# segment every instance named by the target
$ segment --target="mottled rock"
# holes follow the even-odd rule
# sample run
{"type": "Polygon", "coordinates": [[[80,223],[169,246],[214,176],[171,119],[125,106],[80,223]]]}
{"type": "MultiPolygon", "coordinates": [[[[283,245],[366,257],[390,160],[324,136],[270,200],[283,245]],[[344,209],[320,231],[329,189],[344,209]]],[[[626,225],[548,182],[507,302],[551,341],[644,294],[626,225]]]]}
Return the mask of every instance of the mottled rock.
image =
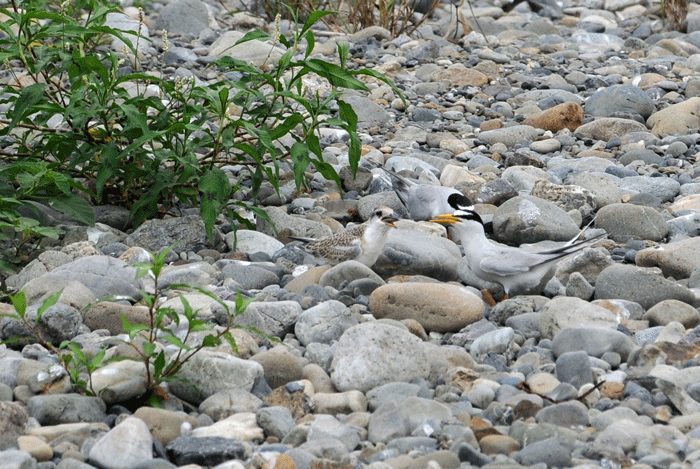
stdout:
{"type": "Polygon", "coordinates": [[[177,412],[169,410],[150,407],[141,407],[134,412],[134,417],[142,420],[148,427],[153,437],[158,440],[165,446],[171,441],[181,436],[181,428],[183,424],[189,424],[190,428],[195,428],[199,425],[197,419],[182,412],[177,412]]]}
{"type": "Polygon", "coordinates": [[[377,322],[360,324],[345,331],[338,344],[331,367],[331,378],[336,388],[340,391],[358,390],[364,392],[383,384],[398,381],[408,381],[418,378],[427,378],[430,371],[426,352],[419,339],[402,327],[377,322]]]}
{"type": "Polygon", "coordinates": [[[586,113],[596,117],[608,117],[621,112],[628,112],[635,113],[646,119],[651,115],[654,110],[654,104],[650,96],[636,86],[630,85],[613,85],[599,90],[595,93],[586,101],[585,108],[586,113]]]}
{"type": "Polygon", "coordinates": [[[607,117],[598,118],[591,122],[582,125],[576,129],[575,136],[578,138],[587,138],[597,140],[608,141],[615,137],[619,137],[632,132],[646,131],[647,129],[645,125],[630,119],[607,117]]]}
{"type": "Polygon", "coordinates": [[[560,331],[568,327],[595,326],[613,329],[617,327],[618,321],[616,317],[611,311],[578,298],[561,296],[553,299],[546,303],[542,309],[539,318],[539,329],[543,337],[552,339],[560,331]]]}

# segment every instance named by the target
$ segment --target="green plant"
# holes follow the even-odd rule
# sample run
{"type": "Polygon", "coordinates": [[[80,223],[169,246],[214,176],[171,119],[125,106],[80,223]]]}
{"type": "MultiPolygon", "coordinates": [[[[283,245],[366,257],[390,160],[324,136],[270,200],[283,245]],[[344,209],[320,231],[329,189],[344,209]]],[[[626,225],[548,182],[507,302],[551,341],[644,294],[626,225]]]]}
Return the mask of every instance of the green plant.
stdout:
{"type": "MultiPolygon", "coordinates": [[[[233,312],[229,305],[207,290],[182,284],[161,288],[158,283],[171,247],[154,256],[153,263],[138,263],[136,279],[147,276],[153,279],[153,295],[142,290],[143,302],[148,308],[148,322],[144,324],[133,324],[122,315],[123,327],[129,338],[125,343],[135,350],[137,358],[145,367],[149,402],[155,405],[168,396],[160,385],[165,382],[185,381],[177,375],[184,364],[200,351],[206,348],[216,347],[226,341],[235,353],[240,353],[231,329],[245,329],[260,335],[271,341],[277,341],[253,327],[234,324],[236,317],[244,313],[252,298],[245,299],[238,292],[233,312]],[[182,290],[193,290],[208,296],[221,305],[228,317],[227,325],[216,328],[214,323],[202,319],[198,310],[194,310],[182,294],[182,290]],[[183,305],[183,311],[179,313],[174,308],[158,306],[158,299],[168,292],[177,293],[183,305]],[[188,344],[190,338],[197,332],[205,332],[204,338],[194,345],[188,344]],[[171,324],[179,325],[183,319],[186,323],[183,336],[178,335],[171,324]],[[177,350],[169,356],[166,355],[163,344],[173,344],[177,350]]],[[[24,291],[9,296],[15,310],[14,314],[4,314],[0,316],[18,320],[27,328],[28,334],[7,339],[1,343],[10,344],[36,340],[54,354],[68,374],[73,384],[81,393],[99,396],[99,392],[94,390],[92,377],[94,372],[117,358],[105,360],[105,349],[93,355],[85,353],[78,343],[69,340],[63,341],[58,348],[46,339],[40,329],[42,314],[59,300],[62,290],[46,298],[33,319],[27,314],[27,301],[24,291]]]]}
{"type": "Polygon", "coordinates": [[[22,260],[20,253],[24,245],[33,239],[47,237],[57,239],[60,234],[60,230],[52,227],[41,226],[39,221],[35,219],[22,216],[18,210],[23,205],[20,201],[11,197],[4,197],[0,196],[0,242],[7,242],[11,247],[5,259],[0,258],[0,269],[11,271],[14,264],[19,264],[22,260]]]}
{"type": "MultiPolygon", "coordinates": [[[[133,43],[125,33],[103,26],[106,15],[115,8],[104,0],[83,0],[58,4],[53,0],[11,0],[11,8],[0,9],[10,19],[1,24],[0,58],[12,75],[11,84],[2,89],[2,101],[10,106],[5,118],[0,118],[0,137],[12,138],[12,144],[0,151],[0,155],[9,163],[4,175],[7,188],[22,187],[19,167],[42,167],[44,184],[31,195],[53,198],[57,195],[67,198],[60,210],[85,213],[74,193],[81,190],[98,202],[130,207],[135,224],[187,207],[199,206],[210,238],[217,215],[224,213],[241,223],[250,223],[233,210],[241,206],[265,216],[254,200],[263,182],[268,180],[279,193],[281,162],[292,168],[298,189],[304,189],[306,169],[312,165],[327,178],[341,183],[333,167],[323,161],[319,140],[320,128],[327,126],[341,127],[350,134],[350,165],[355,171],[361,154],[355,112],[339,98],[341,89],[368,90],[356,76],[365,74],[393,85],[387,78],[370,70],[347,70],[347,46],[339,46],[340,65],[309,57],[316,43],[310,26],[330,12],[311,12],[303,25],[289,37],[257,31],[247,34],[238,44],[257,39],[269,39],[288,48],[279,61],[258,67],[232,59],[221,59],[217,64],[221,72],[238,72],[242,77],[237,83],[221,80],[203,85],[187,79],[171,80],[141,70],[136,45],[145,39],[138,34],[133,43]],[[332,91],[324,95],[307,93],[301,79],[312,73],[328,82],[332,91]],[[252,180],[252,202],[231,199],[247,176],[252,180]],[[126,62],[101,44],[113,36],[124,41],[126,62]],[[233,163],[248,169],[236,177],[220,168],[233,163]],[[62,174],[63,180],[49,178],[48,174],[62,174]]],[[[170,47],[164,34],[163,53],[170,47]]]]}
{"type": "Polygon", "coordinates": [[[83,393],[95,395],[92,385],[92,372],[104,364],[105,350],[101,351],[92,357],[88,356],[80,349],[79,345],[73,342],[63,341],[58,348],[43,336],[40,327],[43,313],[57,302],[62,292],[62,289],[46,298],[38,309],[35,319],[28,316],[26,294],[22,291],[9,297],[15,310],[15,314],[0,314],[0,316],[20,321],[27,328],[27,334],[20,337],[16,336],[2,341],[3,345],[36,340],[56,356],[60,364],[69,375],[73,384],[83,393]],[[71,353],[62,352],[67,347],[71,353]],[[87,381],[82,377],[87,373],[87,381]]]}
{"type": "Polygon", "coordinates": [[[0,268],[11,270],[11,264],[18,264],[21,260],[20,254],[23,246],[32,240],[45,237],[57,239],[62,231],[58,229],[44,224],[46,216],[44,212],[50,210],[66,215],[86,224],[94,224],[94,213],[88,202],[72,191],[84,191],[83,187],[70,177],[52,169],[47,162],[41,161],[18,160],[10,164],[0,162],[0,230],[0,241],[8,242],[14,252],[10,254],[4,259],[0,259],[0,268]],[[19,210],[25,211],[24,216],[19,210]]]}
{"type": "Polygon", "coordinates": [[[149,324],[131,324],[127,318],[122,316],[123,326],[130,339],[126,343],[132,347],[145,367],[148,387],[152,404],[157,404],[160,399],[168,398],[160,385],[165,382],[174,381],[184,381],[177,374],[185,363],[204,348],[217,347],[225,340],[236,354],[238,349],[235,339],[231,333],[232,328],[242,328],[266,335],[252,327],[234,325],[235,318],[244,312],[253,299],[244,299],[239,291],[235,303],[235,309],[233,313],[228,305],[212,293],[204,289],[181,284],[172,285],[165,289],[160,288],[158,281],[165,265],[165,260],[172,247],[154,256],[154,262],[137,264],[138,269],[136,278],[149,277],[154,281],[154,294],[142,291],[143,301],[148,308],[149,324]],[[222,306],[229,318],[228,325],[216,330],[214,324],[199,317],[199,311],[193,309],[185,297],[180,293],[179,298],[183,306],[181,316],[175,309],[168,307],[158,307],[157,300],[167,291],[178,291],[183,290],[194,290],[211,298],[222,306]],[[197,345],[188,345],[188,340],[194,333],[203,331],[208,332],[197,345]],[[183,337],[179,337],[169,323],[173,323],[178,326],[183,319],[187,322],[183,337]],[[163,348],[158,345],[168,343],[175,346],[177,351],[168,358],[163,348]]]}

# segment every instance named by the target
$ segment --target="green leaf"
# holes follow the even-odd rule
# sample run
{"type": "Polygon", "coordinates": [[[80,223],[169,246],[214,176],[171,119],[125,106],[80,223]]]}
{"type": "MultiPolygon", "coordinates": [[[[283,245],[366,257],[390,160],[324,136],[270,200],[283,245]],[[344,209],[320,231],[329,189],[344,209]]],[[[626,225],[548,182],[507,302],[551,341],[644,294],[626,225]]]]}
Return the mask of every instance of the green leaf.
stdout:
{"type": "Polygon", "coordinates": [[[80,67],[83,74],[87,74],[94,73],[98,75],[103,84],[106,84],[110,82],[110,74],[107,68],[97,56],[93,55],[88,55],[83,57],[79,56],[80,52],[77,48],[74,50],[73,57],[74,63],[80,67]]]}
{"type": "Polygon", "coordinates": [[[255,299],[254,297],[247,298],[243,298],[243,297],[240,291],[237,291],[236,302],[235,300],[236,312],[236,316],[244,313],[247,308],[255,299]]]}
{"type": "Polygon", "coordinates": [[[358,118],[352,106],[339,98],[338,102],[339,108],[339,117],[347,123],[347,129],[350,135],[349,156],[349,161],[352,172],[355,174],[358,167],[361,155],[361,143],[357,134],[357,128],[358,118]]]}
{"type": "Polygon", "coordinates": [[[102,349],[90,360],[88,368],[91,370],[95,370],[101,366],[104,359],[106,353],[106,349],[102,349]]]}
{"type": "Polygon", "coordinates": [[[133,340],[138,333],[142,331],[148,331],[149,327],[145,325],[139,324],[134,324],[132,325],[127,318],[123,314],[121,315],[122,319],[123,329],[130,337],[133,340]]]}
{"type": "Polygon", "coordinates": [[[369,91],[367,86],[352,76],[352,74],[339,66],[319,59],[312,58],[303,62],[305,68],[328,80],[333,86],[350,89],[369,91]]]}
{"type": "Polygon", "coordinates": [[[327,179],[332,180],[337,183],[338,188],[341,188],[341,182],[339,177],[337,173],[333,167],[329,164],[321,160],[317,159],[313,159],[314,166],[315,166],[317,171],[323,175],[327,179]]]}
{"type": "Polygon", "coordinates": [[[213,232],[213,228],[219,213],[221,213],[221,209],[227,202],[231,195],[231,185],[229,180],[225,173],[217,167],[212,167],[199,179],[200,203],[200,213],[204,221],[206,233],[210,240],[214,239],[213,232]]]}
{"type": "Polygon", "coordinates": [[[21,89],[19,96],[8,112],[12,117],[10,124],[1,133],[6,134],[22,121],[27,116],[35,112],[34,106],[45,99],[44,93],[46,89],[46,85],[41,83],[37,83],[21,89]]]}
{"type": "Polygon", "coordinates": [[[152,357],[155,351],[156,346],[155,343],[149,342],[143,342],[142,346],[144,355],[148,357],[152,357]]]}
{"type": "Polygon", "coordinates": [[[221,107],[222,110],[225,110],[227,106],[229,94],[229,89],[226,87],[222,87],[219,91],[218,95],[219,99],[219,103],[221,107]]]}
{"type": "Polygon", "coordinates": [[[286,70],[288,67],[290,63],[293,56],[294,51],[295,50],[290,48],[281,56],[278,62],[278,67],[280,71],[286,70]]]}
{"type": "Polygon", "coordinates": [[[290,149],[290,155],[293,165],[293,169],[297,190],[299,190],[303,185],[305,181],[305,172],[311,161],[309,157],[309,148],[307,144],[303,142],[295,142],[290,149]]]}
{"type": "Polygon", "coordinates": [[[389,85],[392,89],[399,97],[402,101],[404,105],[408,105],[400,89],[396,86],[394,82],[382,74],[373,70],[367,69],[362,69],[349,72],[354,75],[364,75],[372,77],[377,79],[389,85]]]}
{"type": "Polygon", "coordinates": [[[27,301],[25,291],[21,291],[15,295],[10,296],[12,302],[15,310],[20,317],[24,318],[26,314],[27,301]]]}
{"type": "Polygon", "coordinates": [[[166,364],[164,351],[161,351],[156,358],[154,362],[154,377],[158,377],[162,376],[162,372],[166,364]]]}
{"type": "Polygon", "coordinates": [[[261,40],[265,41],[271,38],[270,34],[259,29],[258,30],[254,30],[247,33],[235,43],[233,47],[240,44],[253,40],[261,40]]]}
{"type": "Polygon", "coordinates": [[[55,304],[56,304],[62,293],[64,289],[62,289],[47,297],[44,301],[38,310],[36,322],[39,322],[43,313],[49,308],[55,304]]]}
{"type": "Polygon", "coordinates": [[[312,31],[308,31],[304,36],[307,42],[307,44],[304,57],[306,59],[310,56],[313,51],[315,47],[315,39],[312,31]]]}
{"type": "Polygon", "coordinates": [[[191,348],[183,342],[177,337],[172,335],[167,335],[162,337],[162,340],[166,341],[174,345],[183,350],[190,350],[191,348]]]}
{"type": "Polygon", "coordinates": [[[346,69],[347,62],[347,58],[349,53],[349,45],[347,42],[339,41],[336,44],[341,68],[346,69]]]}
{"type": "Polygon", "coordinates": [[[95,211],[88,201],[76,194],[72,194],[68,195],[55,196],[50,198],[43,198],[35,197],[40,200],[44,200],[54,209],[80,222],[91,226],[95,224],[95,211]]]}
{"type": "Polygon", "coordinates": [[[279,139],[290,133],[295,127],[303,122],[303,116],[299,113],[293,113],[286,118],[283,122],[275,127],[270,133],[270,139],[275,140],[279,139]]]}
{"type": "Polygon", "coordinates": [[[210,334],[210,335],[205,336],[202,342],[202,346],[205,347],[215,347],[221,344],[222,342],[220,338],[210,334]]]}
{"type": "Polygon", "coordinates": [[[191,306],[189,302],[185,297],[184,295],[180,295],[179,298],[184,307],[183,314],[188,320],[192,325],[192,319],[196,317],[196,313],[191,306]]]}
{"type": "Polygon", "coordinates": [[[236,340],[230,332],[231,331],[226,331],[223,335],[224,339],[226,339],[226,340],[236,355],[240,355],[240,352],[237,346],[236,340]]]}
{"type": "Polygon", "coordinates": [[[69,342],[67,345],[77,362],[81,364],[84,364],[86,359],[84,352],[78,344],[74,342],[69,342]]]}
{"type": "Polygon", "coordinates": [[[334,14],[334,11],[329,11],[317,10],[311,12],[307,18],[303,27],[299,34],[302,35],[308,30],[310,29],[312,25],[322,18],[326,16],[334,14]]]}

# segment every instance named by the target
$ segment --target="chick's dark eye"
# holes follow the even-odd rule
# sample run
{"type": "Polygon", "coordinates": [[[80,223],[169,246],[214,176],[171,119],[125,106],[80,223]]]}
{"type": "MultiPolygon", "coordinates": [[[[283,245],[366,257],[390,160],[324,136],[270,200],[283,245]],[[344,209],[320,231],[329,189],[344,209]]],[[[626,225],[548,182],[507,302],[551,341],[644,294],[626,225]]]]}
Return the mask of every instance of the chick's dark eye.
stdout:
{"type": "Polygon", "coordinates": [[[381,211],[379,210],[378,210],[374,212],[374,215],[380,217],[383,215],[381,211]]]}

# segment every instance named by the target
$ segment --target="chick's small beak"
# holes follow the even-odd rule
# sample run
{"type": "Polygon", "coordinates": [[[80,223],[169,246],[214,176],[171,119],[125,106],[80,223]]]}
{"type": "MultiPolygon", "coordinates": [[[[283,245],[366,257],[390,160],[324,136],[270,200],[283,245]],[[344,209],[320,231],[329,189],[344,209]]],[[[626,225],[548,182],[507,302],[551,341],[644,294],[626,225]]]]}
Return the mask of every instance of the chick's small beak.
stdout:
{"type": "Polygon", "coordinates": [[[397,220],[399,219],[392,215],[386,215],[381,218],[382,222],[391,227],[395,227],[395,222],[399,221],[397,220]]]}
{"type": "Polygon", "coordinates": [[[444,214],[442,215],[438,215],[429,220],[431,222],[442,224],[454,224],[460,222],[460,219],[451,214],[444,214]]]}

